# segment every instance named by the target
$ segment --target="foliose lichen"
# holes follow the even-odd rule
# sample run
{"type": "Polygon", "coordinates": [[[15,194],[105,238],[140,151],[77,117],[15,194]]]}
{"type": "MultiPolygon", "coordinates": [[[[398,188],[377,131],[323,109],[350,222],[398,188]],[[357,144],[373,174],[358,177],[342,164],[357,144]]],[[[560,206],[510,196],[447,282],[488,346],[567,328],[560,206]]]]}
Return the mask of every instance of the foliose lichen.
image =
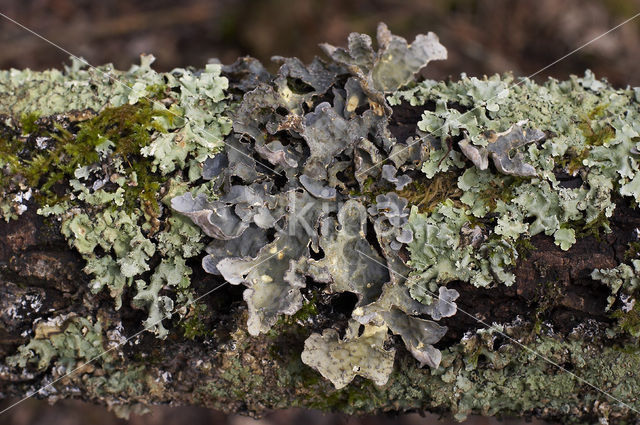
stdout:
{"type": "Polygon", "coordinates": [[[214,156],[223,144],[223,138],[230,130],[227,95],[228,80],[221,75],[221,66],[212,64],[198,72],[178,68],[169,73],[157,73],[151,67],[153,56],[142,56],[140,65],[133,66],[128,72],[114,72],[109,66],[85,70],[77,60],[63,73],[48,71],[35,75],[28,71],[3,73],[0,79],[12,96],[26,88],[31,96],[39,90],[48,91],[42,102],[29,97],[24,105],[19,101],[4,109],[17,114],[30,114],[19,123],[7,117],[5,138],[0,145],[0,193],[3,215],[6,221],[24,212],[32,196],[40,206],[38,214],[55,217],[60,223],[61,232],[86,261],[85,272],[93,276],[89,287],[95,294],[106,288],[114,299],[116,309],[121,308],[123,292],[133,286],[132,307],[148,310],[150,316],[143,324],[163,338],[168,334],[161,321],[169,317],[175,307],[191,300],[189,276],[192,272],[185,259],[199,254],[204,247],[200,230],[182,217],[174,214],[163,203],[163,196],[185,190],[185,182],[199,178],[205,159],[214,156]],[[78,92],[73,105],[57,103],[55,93],[64,87],[78,92]],[[73,118],[52,115],[70,108],[84,111],[73,118]],[[48,117],[35,118],[33,108],[48,117]],[[31,82],[40,82],[42,86],[32,87],[31,82]],[[109,74],[121,82],[110,81],[109,74]],[[21,203],[17,209],[14,205],[18,199],[21,203]]]}
{"type": "MultiPolygon", "coordinates": [[[[437,405],[451,404],[459,419],[475,409],[490,413],[513,400],[500,389],[512,367],[512,345],[494,348],[495,335],[502,327],[470,333],[458,345],[442,350],[435,348],[448,329],[436,322],[456,314],[459,292],[446,286],[452,283],[487,288],[515,283],[514,266],[531,236],[546,234],[563,250],[569,250],[585,233],[607,230],[617,202],[640,200],[640,109],[637,89],[614,89],[590,73],[562,82],[551,79],[542,84],[505,75],[445,82],[414,81],[414,75],[430,61],[447,58],[435,35],[418,36],[412,44],[379,26],[376,50],[369,36],[353,33],[347,49],[322,45],[332,62],[316,58],[308,66],[294,58],[274,58],[282,65],[273,77],[255,60],[244,58],[229,66],[209,65],[202,71],[178,70],[161,74],[151,70],[151,57],[124,73],[101,67],[132,86],[129,90],[76,62],[64,72],[11,71],[0,74],[0,91],[7,92],[6,116],[0,134],[0,177],[19,175],[17,182],[1,186],[0,211],[7,220],[22,214],[33,197],[41,202],[40,214],[58,217],[63,234],[86,261],[93,291],[108,290],[120,309],[124,292],[131,291],[131,305],[149,312],[144,324],[162,338],[169,333],[162,320],[193,298],[186,259],[205,253],[201,267],[235,285],[243,285],[248,314],[246,331],[253,337],[272,332],[284,315],[293,317],[304,307],[311,286],[329,296],[351,292],[357,300],[346,318],[308,336],[300,359],[341,389],[359,374],[380,386],[399,378],[392,368],[397,350],[388,334],[396,334],[420,365],[429,365],[435,383],[429,394],[437,405]],[[393,110],[406,104],[424,107],[415,134],[404,140],[395,137],[390,124],[393,110]],[[58,121],[50,115],[70,109],[55,95],[66,87],[77,95],[72,106],[86,114],[58,121]],[[481,373],[496,385],[481,390],[475,367],[481,354],[493,366],[481,373]],[[39,99],[33,82],[54,95],[39,99]],[[42,155],[28,156],[25,147],[43,149],[42,155]],[[444,386],[453,391],[441,396],[436,390],[444,386]],[[103,125],[115,121],[115,129],[103,125]]],[[[636,295],[638,259],[610,270],[595,270],[592,277],[611,287],[610,309],[622,302],[621,326],[640,336],[636,295]]],[[[53,343],[36,338],[20,349],[15,365],[51,361],[53,343]]],[[[540,386],[548,373],[527,353],[526,385],[540,386]]],[[[540,337],[535,349],[551,356],[558,344],[553,335],[540,337]]],[[[553,392],[568,395],[576,384],[565,375],[555,378],[553,392]]],[[[567,345],[572,354],[587,356],[573,341],[567,345]]],[[[523,410],[536,405],[524,396],[523,410]]],[[[202,329],[191,327],[188,335],[202,334],[202,329]]],[[[508,388],[525,383],[507,381],[508,388]]]]}
{"type": "MultiPolygon", "coordinates": [[[[48,321],[38,323],[35,327],[35,337],[27,344],[19,347],[17,354],[6,359],[7,364],[24,367],[29,363],[35,363],[38,369],[45,369],[54,361],[62,365],[68,370],[72,369],[77,363],[90,360],[100,355],[104,352],[102,329],[100,323],[93,323],[88,319],[71,315],[58,316],[48,321]]],[[[105,362],[109,361],[107,356],[105,362]]]]}
{"type": "MultiPolygon", "coordinates": [[[[431,59],[442,59],[446,56],[433,36],[414,41],[431,54],[424,58],[383,26],[379,27],[377,53],[367,35],[351,34],[348,49],[322,46],[335,63],[314,62],[307,67],[294,60],[286,60],[274,80],[257,82],[246,92],[234,118],[233,145],[257,154],[249,158],[222,156],[214,172],[207,172],[223,195],[209,205],[188,195],[174,199],[174,209],[195,218],[204,229],[234,224],[233,233],[207,232],[216,239],[203,263],[206,271],[220,274],[233,284],[244,283],[249,312],[249,332],[255,334],[269,330],[279,314],[292,314],[302,306],[301,290],[306,286],[304,276],[328,285],[329,292],[352,292],[359,298],[351,317],[364,325],[385,326],[401,336],[407,348],[423,363],[437,368],[441,354],[431,346],[444,335],[436,324],[414,315],[431,313],[434,320],[454,314],[457,292],[450,294],[444,285],[459,280],[481,287],[513,283],[519,243],[539,233],[550,235],[562,250],[568,250],[585,231],[599,225],[608,230],[606,218],[612,216],[617,196],[633,196],[639,169],[635,157],[638,108],[628,90],[613,90],[605,84],[588,84],[590,74],[562,83],[552,80],[541,86],[526,80],[514,85],[510,76],[480,79],[463,77],[459,82],[412,81],[411,76],[431,59]],[[423,113],[415,138],[397,141],[388,128],[387,116],[403,101],[415,105],[436,105],[423,113]],[[412,187],[445,176],[458,182],[452,197],[434,201],[422,213],[417,204],[407,209],[412,187]],[[274,241],[264,238],[256,245],[249,244],[258,230],[276,229],[274,241]],[[575,118],[577,105],[593,113],[575,118]],[[302,232],[298,214],[300,200],[304,200],[302,232]],[[228,246],[227,254],[238,258],[224,258],[222,246],[228,246]]],[[[323,339],[314,335],[313,354],[327,357],[319,360],[305,350],[304,359],[333,380],[354,378],[342,369],[327,371],[330,355],[316,347],[323,339]]]]}
{"type": "Polygon", "coordinates": [[[328,293],[352,292],[359,299],[352,313],[348,334],[342,339],[332,330],[309,337],[302,360],[316,369],[338,386],[347,385],[357,373],[371,378],[381,386],[392,369],[394,352],[382,348],[389,330],[401,336],[408,348],[420,362],[437,368],[441,354],[433,346],[447,330],[433,321],[413,316],[430,312],[435,320],[455,314],[455,291],[445,292],[446,308],[419,307],[405,292],[404,279],[395,277],[387,268],[407,267],[402,257],[413,237],[408,221],[407,201],[393,191],[406,188],[413,178],[397,172],[410,160],[381,165],[397,144],[388,127],[389,107],[382,94],[396,90],[431,60],[446,58],[446,52],[433,34],[418,37],[411,46],[381,25],[378,32],[379,50],[375,51],[367,35],[351,34],[349,50],[327,46],[323,47],[335,62],[328,64],[317,58],[308,67],[294,59],[277,58],[284,63],[273,80],[255,83],[245,94],[233,117],[234,134],[227,139],[229,148],[206,164],[203,174],[217,190],[218,198],[210,202],[202,195],[186,194],[172,199],[172,209],[188,217],[213,239],[202,264],[206,271],[223,276],[231,284],[245,284],[244,298],[248,307],[248,332],[253,335],[267,332],[282,314],[293,315],[301,308],[308,279],[327,286],[328,293]],[[354,191],[377,192],[378,196],[353,196],[354,191]],[[364,335],[358,335],[357,326],[364,326],[364,335]],[[371,352],[371,343],[379,347],[371,352]]]}
{"type": "MultiPolygon", "coordinates": [[[[93,320],[70,313],[55,316],[48,320],[37,322],[33,327],[33,336],[28,343],[19,347],[17,354],[5,358],[6,365],[36,370],[40,374],[50,369],[51,373],[49,380],[52,384],[64,379],[68,385],[74,386],[81,381],[90,396],[105,400],[114,398],[138,397],[150,390],[148,380],[149,371],[143,365],[132,367],[126,365],[121,347],[123,337],[121,324],[104,324],[99,320],[93,320]],[[34,365],[34,369],[28,367],[34,365]]],[[[139,406],[113,401],[110,407],[121,417],[127,417],[130,410],[137,410],[143,414],[145,410],[139,406]]],[[[55,395],[58,391],[50,384],[36,390],[39,395],[55,395]]]]}

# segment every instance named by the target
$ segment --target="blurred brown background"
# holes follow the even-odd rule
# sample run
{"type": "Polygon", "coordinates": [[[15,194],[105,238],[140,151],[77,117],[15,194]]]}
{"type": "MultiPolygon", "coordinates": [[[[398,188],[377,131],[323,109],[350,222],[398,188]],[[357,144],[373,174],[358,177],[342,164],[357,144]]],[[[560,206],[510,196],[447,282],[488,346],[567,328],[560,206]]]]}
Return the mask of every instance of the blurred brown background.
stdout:
{"type": "MultiPolygon", "coordinates": [[[[432,414],[422,415],[415,413],[400,415],[384,415],[357,417],[349,417],[345,415],[325,413],[310,410],[296,409],[277,411],[259,420],[238,416],[227,416],[221,413],[203,408],[191,407],[172,407],[160,406],[153,408],[151,413],[141,416],[132,414],[129,420],[119,419],[102,407],[90,405],[77,401],[66,400],[50,406],[44,401],[28,400],[0,417],[0,424],[15,425],[170,425],[178,424],[199,425],[437,425],[520,425],[526,423],[532,425],[548,425],[548,423],[536,420],[528,422],[521,418],[505,418],[501,420],[477,416],[473,416],[461,423],[457,422],[450,418],[442,418],[432,414]]],[[[0,409],[7,404],[2,403],[0,409]]]]}
{"type": "MultiPolygon", "coordinates": [[[[190,65],[202,67],[209,58],[216,57],[228,64],[241,55],[251,55],[267,63],[272,55],[295,56],[308,60],[319,54],[318,43],[344,44],[350,31],[374,34],[378,21],[385,21],[393,32],[412,40],[417,33],[435,31],[449,51],[449,61],[431,63],[428,75],[433,78],[457,77],[462,71],[472,76],[512,70],[516,75],[530,75],[640,11],[640,0],[438,0],[424,1],[360,0],[296,0],[182,0],[112,0],[99,2],[91,0],[1,0],[0,11],[95,65],[112,62],[120,68],[127,68],[142,53],[152,53],[157,57],[156,68],[162,70],[190,65]]],[[[640,75],[637,71],[640,60],[640,19],[636,19],[538,75],[538,79],[554,76],[562,79],[573,73],[582,74],[585,68],[590,68],[599,76],[605,76],[616,85],[640,85],[640,75]]],[[[10,67],[40,69],[59,66],[69,56],[8,21],[0,22],[0,69],[10,67]]]]}
{"type": "MultiPolygon", "coordinates": [[[[271,55],[296,56],[307,61],[320,54],[317,44],[321,42],[343,45],[350,31],[374,34],[378,21],[385,21],[392,31],[411,40],[417,33],[435,31],[449,51],[449,60],[430,64],[426,75],[430,78],[457,78],[461,72],[477,76],[508,71],[527,77],[640,11],[640,0],[440,0],[426,1],[354,0],[347,2],[335,0],[217,0],[213,1],[125,0],[94,1],[90,0],[0,0],[0,11],[94,65],[112,62],[119,68],[128,68],[143,53],[153,53],[157,58],[156,69],[163,70],[188,66],[202,67],[210,57],[229,64],[239,56],[251,55],[268,64],[271,55]]],[[[591,68],[598,77],[606,77],[617,86],[640,86],[640,17],[537,75],[536,80],[543,80],[550,76],[565,80],[569,74],[583,74],[585,68],[591,68]]],[[[43,401],[29,400],[0,417],[0,425],[57,424],[61,425],[92,424],[127,424],[102,408],[66,400],[51,407],[43,401]]],[[[36,70],[60,66],[69,56],[0,16],[0,69],[30,67],[36,70]]],[[[309,425],[388,425],[423,425],[437,423],[437,415],[351,418],[340,415],[323,415],[314,411],[291,410],[277,413],[261,421],[260,425],[280,425],[302,423],[309,425]]],[[[258,423],[247,418],[226,416],[206,409],[158,407],[149,415],[133,417],[128,423],[138,425],[187,423],[191,425],[209,424],[252,425],[258,423]]],[[[468,424],[496,424],[496,419],[470,418],[468,424]]],[[[505,424],[524,423],[524,420],[506,420],[505,424]]]]}

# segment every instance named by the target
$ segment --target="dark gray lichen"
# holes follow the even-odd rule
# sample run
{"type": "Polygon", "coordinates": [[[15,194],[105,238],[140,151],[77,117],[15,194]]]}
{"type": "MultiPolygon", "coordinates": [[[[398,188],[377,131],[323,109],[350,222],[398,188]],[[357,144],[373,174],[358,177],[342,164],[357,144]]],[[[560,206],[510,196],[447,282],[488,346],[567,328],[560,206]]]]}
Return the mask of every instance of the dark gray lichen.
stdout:
{"type": "MultiPolygon", "coordinates": [[[[385,315],[380,309],[383,287],[403,285],[386,269],[389,264],[395,269],[406,262],[399,257],[413,239],[408,224],[407,201],[393,192],[378,196],[374,204],[351,193],[369,186],[368,178],[378,179],[377,187],[400,190],[413,180],[407,175],[396,176],[397,167],[381,163],[397,144],[388,128],[389,107],[381,93],[392,91],[409,82],[430,60],[446,58],[446,52],[433,34],[419,36],[411,46],[402,38],[391,35],[383,24],[378,33],[379,51],[374,51],[367,35],[351,34],[349,51],[324,46],[336,63],[326,63],[319,59],[306,66],[296,59],[276,58],[282,65],[273,80],[256,82],[245,94],[233,118],[234,134],[228,138],[230,148],[204,163],[203,175],[217,188],[217,200],[209,201],[203,193],[195,197],[188,193],[172,199],[172,209],[190,218],[214,240],[209,246],[202,266],[210,273],[221,274],[229,283],[245,285],[244,298],[248,306],[248,332],[253,335],[267,332],[282,314],[292,315],[301,308],[307,278],[326,284],[328,293],[352,292],[358,296],[355,316],[368,329],[374,329],[380,344],[385,341],[388,328],[402,336],[410,350],[423,363],[437,368],[441,355],[432,345],[442,337],[446,328],[412,316],[422,310],[401,305],[397,311],[385,315]],[[358,310],[374,305],[366,317],[356,314],[358,310]],[[369,234],[368,223],[373,224],[374,234],[369,234]],[[380,252],[372,242],[382,245],[380,252]]],[[[357,347],[362,339],[355,334],[342,341],[328,331],[321,336],[313,334],[302,357],[338,385],[344,385],[354,377],[352,371],[338,379],[328,368],[346,367],[321,356],[332,356],[337,347],[357,347]],[[319,349],[323,341],[335,348],[319,349]]],[[[455,314],[454,297],[447,297],[446,315],[455,314]]],[[[381,363],[393,358],[393,351],[382,350],[381,363]]],[[[374,381],[380,385],[387,379],[378,371],[374,381]]],[[[368,369],[377,370],[375,356],[368,369]]],[[[362,365],[361,375],[372,376],[362,365]]],[[[393,302],[400,304],[406,299],[396,297],[393,302]]],[[[433,313],[437,321],[443,314],[433,313]]],[[[388,375],[390,367],[381,368],[388,375]]]]}
{"type": "Polygon", "coordinates": [[[491,133],[488,138],[486,146],[476,147],[472,146],[469,141],[465,139],[460,141],[459,145],[463,153],[481,170],[487,169],[488,165],[489,156],[500,173],[526,177],[531,177],[536,176],[536,169],[531,165],[523,162],[524,157],[522,153],[515,150],[520,147],[543,140],[545,136],[542,131],[533,129],[523,129],[522,126],[526,123],[518,123],[502,133],[491,133]]]}

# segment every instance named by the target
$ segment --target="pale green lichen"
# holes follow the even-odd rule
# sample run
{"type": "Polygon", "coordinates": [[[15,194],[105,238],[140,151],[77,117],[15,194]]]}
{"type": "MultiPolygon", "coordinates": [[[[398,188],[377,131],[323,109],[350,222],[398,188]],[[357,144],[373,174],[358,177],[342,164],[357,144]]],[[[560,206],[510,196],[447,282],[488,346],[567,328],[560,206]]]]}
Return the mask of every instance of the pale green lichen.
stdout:
{"type": "Polygon", "coordinates": [[[365,325],[363,330],[360,334],[358,330],[361,325],[355,321],[351,321],[344,338],[340,340],[337,332],[331,328],[326,330],[321,334],[314,334],[305,341],[305,347],[302,353],[302,361],[320,372],[323,376],[331,381],[337,389],[343,388],[348,384],[358,375],[371,379],[377,385],[385,385],[393,368],[393,361],[396,349],[386,350],[384,344],[388,337],[388,328],[384,326],[365,325]]]}
{"type": "Polygon", "coordinates": [[[476,286],[485,287],[494,282],[512,285],[515,279],[514,275],[505,269],[516,264],[517,253],[512,243],[507,240],[487,239],[480,226],[472,224],[470,210],[455,207],[452,201],[448,200],[439,205],[434,211],[428,214],[421,214],[413,207],[408,225],[413,229],[414,239],[408,244],[411,255],[411,265],[416,271],[409,279],[408,283],[412,296],[418,300],[430,299],[430,294],[436,292],[439,285],[443,285],[455,280],[467,281],[476,286]]]}
{"type": "Polygon", "coordinates": [[[149,310],[149,317],[143,325],[164,338],[167,333],[160,320],[170,318],[170,314],[174,307],[174,300],[167,295],[159,295],[160,290],[169,289],[180,294],[174,299],[177,304],[186,302],[189,297],[185,291],[190,285],[189,277],[192,271],[185,263],[185,259],[197,255],[204,247],[200,240],[202,236],[197,227],[179,217],[172,217],[168,219],[163,229],[152,235],[144,231],[139,224],[141,217],[141,212],[132,214],[117,208],[105,206],[112,202],[117,205],[108,193],[101,190],[89,194],[83,186],[77,198],[100,209],[88,214],[77,208],[60,211],[55,208],[44,208],[39,212],[43,214],[56,213],[62,220],[61,232],[68,238],[70,245],[77,249],[86,261],[85,272],[94,276],[90,284],[90,288],[94,294],[106,288],[114,299],[116,309],[121,308],[123,292],[135,282],[136,295],[132,299],[133,306],[149,310]],[[135,279],[150,270],[149,262],[157,251],[163,258],[159,265],[154,268],[148,286],[144,280],[135,279]]]}
{"type": "MultiPolygon", "coordinates": [[[[164,74],[172,77],[166,85],[172,90],[179,89],[179,96],[174,106],[175,114],[182,118],[178,131],[166,134],[159,133],[153,142],[148,146],[141,149],[142,155],[154,157],[154,165],[164,174],[171,172],[178,168],[185,168],[188,159],[188,165],[197,169],[204,160],[211,156],[223,146],[223,136],[229,133],[231,126],[231,120],[224,115],[227,105],[224,101],[227,96],[225,91],[228,87],[228,80],[220,75],[222,66],[215,64],[208,64],[203,71],[196,76],[190,71],[182,69],[176,69],[170,74],[164,74]]],[[[172,115],[171,120],[177,119],[172,115]]]]}
{"type": "Polygon", "coordinates": [[[606,301],[608,301],[607,310],[611,309],[618,297],[619,292],[621,299],[623,296],[625,305],[623,308],[627,311],[631,310],[636,302],[634,298],[631,298],[640,287],[640,260],[635,259],[631,261],[631,266],[627,264],[623,263],[614,268],[608,269],[594,269],[591,275],[592,279],[601,281],[611,288],[611,294],[606,301]]]}
{"type": "MultiPolygon", "coordinates": [[[[137,292],[132,301],[132,305],[137,307],[146,308],[149,313],[148,318],[142,323],[145,329],[155,332],[159,338],[165,338],[168,334],[168,330],[162,325],[162,320],[171,318],[174,311],[174,300],[170,297],[166,295],[160,295],[160,291],[167,289],[180,290],[184,290],[188,288],[190,284],[189,277],[193,271],[190,267],[186,266],[184,258],[180,257],[163,259],[161,263],[155,268],[148,284],[145,280],[140,279],[136,280],[136,286],[137,292]]],[[[183,294],[179,292],[175,303],[183,304],[187,301],[191,301],[188,296],[185,300],[183,294]]]]}
{"type": "MultiPolygon", "coordinates": [[[[58,315],[46,321],[41,321],[34,325],[34,335],[29,342],[18,347],[17,353],[4,359],[7,365],[30,369],[31,364],[41,373],[50,368],[52,374],[50,378],[54,383],[64,378],[67,385],[81,382],[87,396],[102,400],[113,399],[120,400],[139,397],[149,391],[148,371],[146,365],[129,366],[121,362],[122,352],[119,348],[124,337],[121,332],[123,326],[105,327],[101,321],[78,316],[72,313],[65,315],[58,315]]],[[[58,393],[58,389],[48,385],[39,389],[38,394],[58,393]]],[[[135,406],[135,403],[124,403],[120,401],[114,404],[125,408],[135,406]]]]}
{"type": "Polygon", "coordinates": [[[527,80],[511,87],[513,78],[496,76],[482,80],[462,76],[461,81],[448,83],[425,81],[408,90],[398,92],[389,97],[391,105],[406,101],[413,105],[435,102],[435,111],[426,111],[418,124],[418,128],[441,142],[440,155],[430,154],[438,159],[439,169],[427,165],[434,161],[426,161],[423,170],[428,178],[434,178],[437,172],[449,171],[454,163],[440,162],[444,154],[453,159],[455,150],[451,148],[451,137],[466,137],[458,143],[460,148],[476,165],[463,170],[457,184],[463,193],[459,200],[469,207],[472,216],[481,218],[496,214],[494,233],[510,246],[520,238],[527,238],[540,233],[553,236],[556,244],[567,251],[576,241],[578,230],[590,228],[596,223],[601,223],[607,231],[606,218],[611,217],[615,208],[614,195],[637,197],[638,167],[634,149],[639,140],[639,108],[632,100],[629,89],[613,89],[604,83],[592,84],[593,74],[587,73],[584,79],[574,77],[565,83],[551,80],[541,86],[527,80]],[[531,144],[519,154],[535,173],[525,173],[536,178],[522,179],[501,175],[488,169],[483,152],[490,144],[484,135],[488,132],[501,132],[524,119],[532,127],[546,132],[546,141],[531,144]],[[563,171],[582,180],[575,187],[565,187],[556,175],[563,171]],[[462,113],[446,105],[459,104],[470,111],[462,113]],[[578,111],[592,111],[587,114],[578,111]]]}
{"type": "MultiPolygon", "coordinates": [[[[150,67],[154,57],[142,56],[140,65],[135,65],[127,72],[112,71],[109,66],[100,68],[134,89],[112,82],[98,71],[84,68],[77,60],[65,72],[47,71],[40,73],[11,71],[0,74],[0,89],[12,92],[5,99],[24,93],[30,94],[2,108],[14,114],[30,113],[34,108],[46,115],[77,109],[94,109],[80,119],[79,130],[75,135],[59,124],[51,137],[38,127],[38,119],[23,120],[22,133],[3,143],[0,152],[0,166],[8,166],[13,180],[26,179],[41,205],[40,214],[61,219],[61,232],[86,261],[85,272],[93,276],[89,288],[95,293],[107,288],[115,302],[115,309],[121,308],[123,294],[130,286],[134,292],[132,306],[149,310],[149,317],[143,324],[163,338],[167,333],[160,320],[169,317],[174,306],[183,304],[191,298],[189,289],[191,269],[186,266],[185,259],[197,255],[203,248],[200,230],[180,217],[172,217],[161,203],[161,190],[186,190],[181,169],[190,168],[185,177],[192,180],[199,177],[203,162],[223,145],[223,138],[230,130],[227,96],[228,80],[221,76],[221,65],[208,65],[200,74],[179,68],[169,73],[157,73],[150,67]],[[35,135],[47,135],[51,148],[29,160],[17,155],[35,135]],[[72,103],[61,103],[55,94],[64,87],[74,94],[72,103]],[[63,196],[49,189],[65,177],[70,180],[63,196]],[[159,255],[162,259],[152,271],[151,258],[159,255]],[[47,91],[47,96],[33,97],[41,89],[47,91]],[[141,277],[151,271],[148,285],[141,277]]],[[[16,196],[9,192],[0,194],[5,218],[9,218],[6,199],[16,196]]],[[[0,190],[14,190],[10,184],[0,190]]]]}
{"type": "Polygon", "coordinates": [[[378,47],[377,51],[373,49],[371,38],[365,34],[352,33],[349,37],[349,49],[337,48],[326,43],[321,45],[324,51],[335,61],[351,67],[357,70],[356,75],[364,92],[376,90],[383,92],[392,92],[412,81],[415,74],[427,65],[430,61],[447,59],[447,50],[440,44],[436,35],[432,33],[418,35],[412,44],[408,44],[404,38],[392,34],[384,23],[380,23],[377,29],[377,37],[378,47]]]}
{"type": "MultiPolygon", "coordinates": [[[[37,368],[41,370],[48,368],[52,362],[63,365],[67,370],[71,370],[78,362],[89,361],[99,357],[104,354],[105,349],[103,345],[102,327],[99,322],[93,323],[90,319],[72,316],[58,316],[46,322],[40,322],[35,327],[35,336],[28,344],[20,346],[17,354],[7,357],[6,364],[25,368],[28,363],[35,363],[37,368]]],[[[111,354],[107,354],[100,362],[106,361],[111,354]]]]}
{"type": "Polygon", "coordinates": [[[1,110],[14,116],[19,116],[36,112],[46,116],[64,113],[74,110],[92,109],[97,111],[109,106],[116,107],[129,103],[134,105],[140,98],[153,96],[150,89],[159,86],[164,86],[163,74],[152,71],[151,65],[155,59],[152,55],[141,55],[141,65],[134,65],[127,71],[118,71],[110,64],[94,68],[90,67],[81,59],[71,57],[71,64],[62,71],[54,69],[41,72],[15,69],[0,71],[1,110]]]}

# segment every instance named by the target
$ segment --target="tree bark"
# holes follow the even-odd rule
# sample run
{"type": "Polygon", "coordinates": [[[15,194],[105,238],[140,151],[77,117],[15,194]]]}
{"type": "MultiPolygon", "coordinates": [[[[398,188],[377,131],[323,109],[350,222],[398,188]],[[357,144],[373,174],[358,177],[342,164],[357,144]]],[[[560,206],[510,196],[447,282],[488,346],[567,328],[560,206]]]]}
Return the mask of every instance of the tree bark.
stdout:
{"type": "MultiPolygon", "coordinates": [[[[71,397],[107,404],[123,411],[157,403],[206,406],[227,412],[260,415],[272,409],[296,406],[359,413],[416,410],[459,413],[478,412],[493,415],[533,415],[548,419],[594,418],[611,409],[615,402],[552,364],[497,336],[490,342],[476,342],[479,352],[503,346],[491,355],[500,357],[500,381],[492,383],[494,364],[480,353],[474,383],[451,382],[429,368],[421,369],[406,351],[399,354],[389,383],[380,389],[360,377],[344,390],[337,390],[300,361],[300,353],[312,327],[280,322],[270,334],[251,338],[244,329],[246,315],[239,288],[227,285],[203,299],[209,309],[205,321],[211,329],[207,336],[191,340],[183,336],[178,322],[171,324],[172,332],[164,342],[145,332],[121,349],[123,356],[116,370],[132,371],[143,367],[142,389],[123,388],[117,393],[102,392],[82,377],[97,371],[90,364],[35,395],[52,399],[71,397]],[[476,401],[472,392],[488,391],[476,401]]],[[[640,222],[639,212],[619,204],[611,221],[612,233],[581,238],[569,251],[561,251],[548,236],[535,236],[531,241],[535,248],[516,267],[516,284],[487,290],[460,283],[449,286],[460,291],[459,308],[486,323],[508,324],[505,332],[536,352],[556,344],[560,351],[543,351],[554,362],[608,391],[622,385],[635,389],[640,383],[639,356],[617,349],[593,331],[615,323],[604,311],[609,289],[589,276],[594,268],[613,268],[620,262],[640,222]],[[533,332],[531,326],[521,326],[517,322],[543,320],[552,331],[533,332]],[[583,326],[582,334],[574,329],[583,326]]],[[[123,324],[122,335],[131,335],[140,330],[141,313],[127,307],[115,312],[107,295],[91,295],[87,289],[89,279],[83,271],[84,261],[65,241],[55,220],[38,216],[32,200],[27,211],[16,220],[0,223],[0,357],[10,355],[29,340],[26,334],[38,320],[72,312],[84,317],[104,317],[123,324]]],[[[468,367],[456,355],[470,342],[459,342],[465,334],[484,327],[473,318],[460,313],[442,321],[450,330],[438,345],[444,352],[443,365],[461,369],[468,367]]],[[[24,374],[5,366],[0,371],[1,393],[4,397],[23,397],[64,374],[54,369],[24,374]]],[[[199,295],[223,281],[201,271],[197,259],[193,261],[195,293],[199,295]]],[[[336,311],[321,311],[314,320],[315,326],[340,312],[340,299],[335,299],[336,311]]],[[[411,108],[396,116],[411,116],[411,108]]]]}
{"type": "MultiPolygon", "coordinates": [[[[379,387],[360,376],[340,391],[299,359],[307,337],[328,327],[344,328],[355,302],[349,294],[329,294],[311,284],[302,290],[305,298],[321,297],[317,312],[282,318],[269,332],[253,337],[246,331],[247,311],[240,287],[226,284],[198,301],[206,307],[202,310],[190,309],[181,322],[177,317],[163,321],[170,333],[163,341],[149,332],[139,333],[147,313],[132,306],[133,288],[124,289],[122,308],[116,310],[106,289],[94,295],[89,289],[90,278],[83,270],[86,262],[61,233],[60,220],[36,214],[39,204],[33,198],[23,201],[27,211],[10,221],[0,221],[0,359],[0,396],[7,398],[32,395],[49,399],[76,398],[108,405],[123,415],[157,403],[204,406],[224,411],[258,416],[277,408],[303,407],[352,413],[401,412],[414,410],[453,414],[460,420],[468,414],[533,416],[566,422],[584,422],[605,418],[611,422],[637,421],[640,407],[640,359],[635,336],[610,332],[620,322],[606,310],[611,288],[591,278],[593,269],[612,269],[625,260],[640,224],[640,213],[626,197],[618,200],[609,224],[612,232],[584,235],[566,252],[549,236],[535,235],[518,258],[513,286],[497,285],[489,289],[454,280],[447,286],[459,292],[457,315],[439,321],[449,330],[435,346],[444,354],[439,368],[420,367],[396,336],[394,370],[386,384],[379,387]],[[77,358],[72,364],[16,367],[6,361],[33,338],[42,341],[65,330],[65,323],[44,326],[51,318],[62,317],[67,321],[83,318],[94,324],[100,321],[99,349],[111,351],[99,358],[77,358]]],[[[416,125],[427,106],[395,106],[388,126],[395,137],[402,141],[416,132],[416,125]]],[[[204,253],[186,260],[192,270],[191,287],[196,297],[226,283],[221,277],[203,272],[201,264],[204,253]]],[[[38,122],[83,120],[73,111],[50,117],[41,117],[38,122]]],[[[158,228],[165,227],[167,216],[161,216],[158,228]]],[[[4,112],[15,117],[17,112],[9,106],[4,112]]],[[[81,335],[91,334],[91,328],[80,328],[81,335]]]]}

